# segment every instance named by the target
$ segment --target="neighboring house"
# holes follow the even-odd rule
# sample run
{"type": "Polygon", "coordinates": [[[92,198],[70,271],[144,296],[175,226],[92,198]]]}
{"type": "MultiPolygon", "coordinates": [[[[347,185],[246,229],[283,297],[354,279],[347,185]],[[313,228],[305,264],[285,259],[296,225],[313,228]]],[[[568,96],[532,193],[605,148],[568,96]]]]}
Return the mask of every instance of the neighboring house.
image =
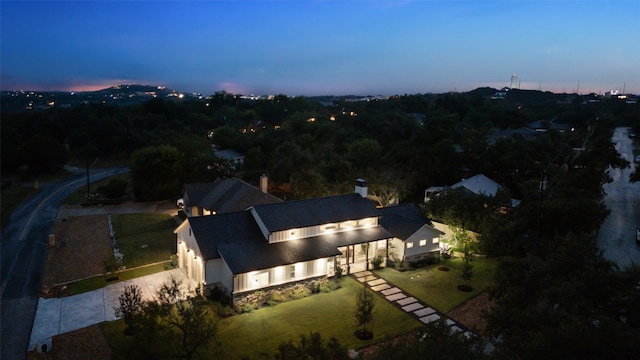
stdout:
{"type": "Polygon", "coordinates": [[[495,196],[500,188],[499,184],[482,174],[478,174],[474,176],[466,179],[464,179],[457,183],[450,186],[451,189],[463,189],[476,195],[482,195],[490,197],[495,196]]]}
{"type": "Polygon", "coordinates": [[[267,179],[263,176],[261,179],[261,190],[237,178],[224,179],[213,182],[186,184],[182,200],[182,204],[185,212],[188,217],[219,214],[244,210],[253,205],[281,202],[279,198],[267,193],[267,179]]]}
{"type": "MultiPolygon", "coordinates": [[[[499,184],[482,174],[478,174],[470,178],[464,179],[457,183],[447,187],[440,186],[438,187],[431,187],[425,190],[424,202],[427,202],[441,193],[445,192],[449,189],[457,189],[471,194],[491,197],[495,196],[502,187],[499,184]]],[[[517,207],[521,200],[511,199],[511,207],[517,207]]]]}
{"type": "MultiPolygon", "coordinates": [[[[367,198],[366,184],[362,181],[356,184],[356,193],[304,200],[255,205],[243,211],[200,217],[190,217],[176,229],[179,266],[193,282],[207,286],[222,285],[238,300],[258,290],[265,290],[307,280],[334,276],[339,266],[347,274],[369,269],[371,261],[379,256],[388,257],[391,243],[415,238],[397,231],[397,237],[381,225],[380,219],[385,216],[385,210],[376,208],[367,198]]],[[[429,235],[427,231],[412,223],[413,232],[418,234],[416,238],[429,235]]],[[[404,211],[397,214],[390,210],[389,216],[402,221],[416,220],[402,218],[404,211]]],[[[397,227],[391,220],[387,225],[396,231],[397,227]]]]}
{"type": "Polygon", "coordinates": [[[244,163],[245,156],[242,154],[232,149],[227,149],[225,150],[219,150],[214,152],[215,156],[229,162],[234,169],[241,169],[244,163]]]}
{"type": "Polygon", "coordinates": [[[527,127],[522,127],[514,130],[508,129],[497,130],[490,134],[486,136],[487,143],[492,145],[496,143],[499,139],[511,139],[515,141],[523,140],[527,141],[532,140],[538,137],[539,133],[532,129],[527,127]]]}
{"type": "Polygon", "coordinates": [[[549,121],[547,120],[541,120],[533,122],[528,124],[527,127],[537,132],[542,132],[553,131],[557,132],[562,133],[568,132],[571,128],[569,124],[563,123],[559,123],[555,122],[555,118],[549,121]]]}
{"type": "Polygon", "coordinates": [[[429,200],[450,189],[461,189],[464,191],[472,193],[476,195],[495,196],[500,187],[501,186],[481,173],[474,176],[463,180],[450,186],[432,186],[425,190],[424,202],[428,202],[429,200]]]}
{"type": "Polygon", "coordinates": [[[389,257],[396,261],[414,262],[439,255],[440,249],[440,239],[445,233],[435,228],[432,223],[427,219],[419,208],[414,204],[399,205],[381,208],[382,214],[382,218],[379,223],[395,237],[390,243],[389,257]]]}

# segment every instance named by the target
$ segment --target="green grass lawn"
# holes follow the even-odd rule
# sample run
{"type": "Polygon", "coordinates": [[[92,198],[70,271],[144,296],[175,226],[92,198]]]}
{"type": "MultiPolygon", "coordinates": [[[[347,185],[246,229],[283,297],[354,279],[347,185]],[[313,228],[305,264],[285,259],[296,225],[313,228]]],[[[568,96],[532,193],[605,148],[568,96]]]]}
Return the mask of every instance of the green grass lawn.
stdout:
{"type": "Polygon", "coordinates": [[[447,265],[451,271],[438,271],[438,264],[410,271],[401,272],[391,268],[385,268],[374,271],[380,276],[432,307],[444,313],[451,310],[487,289],[493,282],[496,263],[494,259],[477,258],[472,262],[474,275],[469,284],[474,290],[470,292],[462,292],[457,289],[457,285],[463,283],[460,277],[460,269],[463,262],[459,257],[451,260],[447,265]]]}
{"type": "Polygon", "coordinates": [[[112,222],[118,243],[119,251],[124,255],[124,263],[127,268],[140,266],[161,261],[169,260],[170,256],[176,253],[176,239],[173,231],[176,227],[176,223],[170,215],[164,214],[121,214],[112,216],[112,222]]]}
{"type": "MultiPolygon", "coordinates": [[[[358,340],[354,335],[354,317],[356,292],[363,286],[352,278],[346,277],[341,279],[343,287],[328,293],[323,293],[238,315],[222,320],[219,330],[218,339],[224,352],[223,358],[234,359],[246,358],[257,359],[272,359],[280,343],[291,339],[297,342],[301,333],[319,332],[325,340],[335,336],[345,347],[357,349],[413,330],[420,327],[420,323],[402,311],[376,295],[373,330],[374,338],[368,341],[358,340]]],[[[133,344],[134,338],[122,335],[124,325],[122,321],[103,323],[102,327],[113,350],[115,359],[128,359],[126,349],[133,344]]]]}
{"type": "MultiPolygon", "coordinates": [[[[82,204],[87,201],[87,187],[85,181],[85,185],[80,187],[65,200],[65,205],[73,205],[82,204]]],[[[121,174],[113,176],[94,182],[90,184],[89,189],[92,193],[95,193],[99,187],[107,185],[112,179],[116,178],[126,180],[129,178],[129,174],[121,174]]],[[[91,182],[91,176],[90,179],[91,182]]]]}
{"type": "Polygon", "coordinates": [[[117,273],[118,279],[114,281],[107,282],[104,276],[97,276],[74,282],[68,284],[68,295],[71,296],[94,290],[99,289],[114,283],[152,274],[159,272],[164,271],[166,263],[160,263],[162,264],[157,264],[124,271],[117,273]]]}

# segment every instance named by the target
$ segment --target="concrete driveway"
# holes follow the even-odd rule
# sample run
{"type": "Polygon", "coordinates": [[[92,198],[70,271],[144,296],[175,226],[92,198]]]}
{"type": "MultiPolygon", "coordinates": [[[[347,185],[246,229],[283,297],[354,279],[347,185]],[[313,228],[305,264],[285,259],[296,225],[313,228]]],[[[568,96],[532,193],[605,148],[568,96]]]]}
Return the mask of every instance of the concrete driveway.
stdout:
{"type": "Polygon", "coordinates": [[[126,286],[136,284],[141,288],[143,301],[155,299],[155,295],[158,289],[173,277],[177,280],[182,282],[182,288],[194,290],[195,286],[188,280],[179,268],[112,284],[104,288],[81,294],[62,298],[39,299],[29,345],[30,350],[36,348],[41,349],[44,344],[47,350],[51,349],[53,336],[83,328],[106,321],[113,321],[118,319],[114,313],[114,308],[119,306],[119,297],[126,286]]]}

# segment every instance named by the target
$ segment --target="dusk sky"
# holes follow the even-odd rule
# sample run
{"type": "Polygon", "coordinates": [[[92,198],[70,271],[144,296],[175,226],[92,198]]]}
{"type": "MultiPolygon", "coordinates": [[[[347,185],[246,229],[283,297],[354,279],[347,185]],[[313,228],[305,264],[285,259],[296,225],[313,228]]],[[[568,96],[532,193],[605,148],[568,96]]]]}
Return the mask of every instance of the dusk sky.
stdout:
{"type": "Polygon", "coordinates": [[[200,1],[184,2],[162,1],[0,1],[1,22],[1,90],[95,90],[118,84],[162,85],[179,91],[209,94],[219,90],[245,94],[332,95],[384,95],[467,91],[484,86],[499,88],[509,85],[511,74],[517,73],[521,88],[560,92],[600,93],[612,90],[640,93],[640,1],[388,1],[374,0],[330,1],[200,1]]]}

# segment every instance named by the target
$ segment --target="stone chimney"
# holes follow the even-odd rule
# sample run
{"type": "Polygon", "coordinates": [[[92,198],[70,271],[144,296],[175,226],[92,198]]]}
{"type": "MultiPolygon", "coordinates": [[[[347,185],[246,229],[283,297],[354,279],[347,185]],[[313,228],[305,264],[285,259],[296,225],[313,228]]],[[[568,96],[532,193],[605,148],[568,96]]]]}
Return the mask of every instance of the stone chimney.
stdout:
{"type": "Polygon", "coordinates": [[[355,188],[355,193],[359,194],[364,198],[366,198],[368,194],[368,189],[366,180],[361,178],[357,178],[359,179],[356,179],[355,188]]]}
{"type": "Polygon", "coordinates": [[[260,190],[264,193],[268,193],[268,177],[264,173],[260,178],[260,190]]]}

